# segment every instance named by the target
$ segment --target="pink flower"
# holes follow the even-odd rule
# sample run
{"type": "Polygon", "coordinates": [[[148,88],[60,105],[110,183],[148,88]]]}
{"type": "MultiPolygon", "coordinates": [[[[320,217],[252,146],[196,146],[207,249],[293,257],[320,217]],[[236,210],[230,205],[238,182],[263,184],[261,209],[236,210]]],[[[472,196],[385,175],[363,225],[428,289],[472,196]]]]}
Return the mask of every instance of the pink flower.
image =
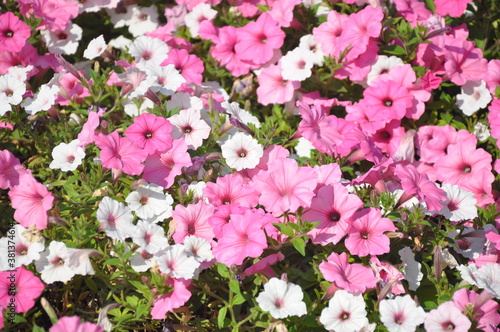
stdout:
{"type": "Polygon", "coordinates": [[[463,85],[468,81],[477,81],[482,79],[484,73],[486,73],[488,66],[487,60],[483,58],[482,52],[479,48],[475,48],[475,43],[472,41],[461,40],[457,39],[458,40],[447,40],[448,43],[444,46],[444,54],[446,61],[444,65],[447,74],[452,82],[458,85],[463,85]]]}
{"type": "Polygon", "coordinates": [[[218,207],[216,212],[208,219],[208,223],[212,226],[216,238],[219,239],[222,235],[223,228],[230,222],[230,216],[233,214],[244,214],[250,208],[245,207],[235,204],[230,204],[226,205],[222,205],[218,207]]]}
{"type": "Polygon", "coordinates": [[[264,105],[275,104],[273,103],[282,104],[292,100],[295,90],[299,89],[301,85],[298,81],[283,80],[282,73],[281,64],[280,62],[276,65],[271,65],[263,69],[258,77],[259,86],[257,89],[258,102],[264,105]]]}
{"type": "Polygon", "coordinates": [[[24,46],[31,33],[29,25],[27,25],[11,12],[9,12],[0,15],[0,52],[6,51],[15,52],[19,52],[24,46]]]}
{"type": "Polygon", "coordinates": [[[471,308],[475,320],[479,323],[477,327],[483,331],[492,332],[499,331],[495,328],[500,324],[500,315],[498,312],[499,304],[492,300],[489,300],[477,307],[476,304],[480,295],[473,290],[469,291],[463,288],[456,291],[453,295],[453,301],[456,307],[460,309],[463,312],[470,312],[471,308]]]}
{"type": "Polygon", "coordinates": [[[77,16],[79,12],[79,5],[77,2],[62,0],[33,0],[30,4],[30,8],[32,8],[35,17],[43,19],[37,29],[47,29],[53,31],[60,30],[64,30],[71,20],[77,16]]]}
{"type": "Polygon", "coordinates": [[[445,16],[449,14],[452,17],[459,17],[463,15],[466,9],[468,3],[472,2],[472,0],[435,0],[434,3],[436,7],[435,12],[441,16],[445,16]]]}
{"type": "Polygon", "coordinates": [[[143,178],[145,181],[157,184],[167,189],[173,185],[175,177],[181,174],[183,167],[188,167],[192,165],[191,157],[187,151],[188,148],[186,142],[182,139],[174,140],[171,149],[161,153],[158,152],[149,156],[146,160],[144,167],[144,173],[143,178]]]}
{"type": "Polygon", "coordinates": [[[341,14],[334,10],[328,12],[327,21],[321,24],[317,27],[313,28],[313,32],[314,40],[321,45],[321,50],[327,55],[334,57],[338,57],[342,50],[340,47],[340,37],[344,28],[344,24],[348,17],[347,15],[341,14]]]}
{"type": "Polygon", "coordinates": [[[241,59],[240,54],[235,51],[235,46],[240,39],[239,36],[239,29],[232,26],[225,26],[220,29],[219,34],[219,40],[215,44],[211,50],[212,57],[220,62],[233,76],[237,77],[249,73],[250,69],[255,65],[250,61],[245,61],[241,59]]]}
{"type": "Polygon", "coordinates": [[[303,120],[299,124],[298,129],[302,136],[312,143],[315,148],[319,151],[331,155],[336,151],[335,147],[341,144],[344,140],[344,136],[340,134],[336,124],[337,118],[333,115],[326,116],[324,112],[320,107],[312,106],[312,107],[302,102],[296,102],[303,120]]]}
{"type": "Polygon", "coordinates": [[[98,111],[96,112],[89,110],[87,122],[83,126],[81,131],[76,138],[80,141],[79,146],[85,147],[89,144],[94,142],[95,131],[99,125],[100,121],[100,117],[105,113],[105,109],[98,108],[98,111]]]}
{"type": "Polygon", "coordinates": [[[51,209],[54,197],[43,184],[39,183],[29,172],[20,176],[19,181],[19,185],[14,186],[9,193],[13,208],[16,209],[14,216],[14,219],[20,223],[23,227],[27,228],[34,223],[37,229],[45,229],[47,226],[47,219],[48,221],[47,211],[51,209]]]}
{"type": "Polygon", "coordinates": [[[257,64],[264,64],[273,58],[274,50],[279,48],[283,45],[285,34],[280,28],[278,23],[273,19],[269,13],[262,13],[256,21],[252,21],[239,30],[239,40],[235,47],[236,52],[239,54],[241,59],[245,60],[249,60],[257,64]]]}
{"type": "Polygon", "coordinates": [[[40,296],[45,288],[44,284],[30,271],[28,271],[23,265],[15,270],[0,272],[0,307],[3,306],[7,307],[11,303],[15,303],[15,311],[18,313],[26,312],[35,305],[35,299],[40,296]]]}
{"type": "Polygon", "coordinates": [[[155,114],[144,113],[139,116],[134,118],[134,123],[127,128],[124,134],[128,137],[139,147],[146,150],[151,155],[157,151],[164,151],[170,149],[172,146],[172,138],[170,134],[172,126],[168,120],[164,118],[156,116],[155,114]]]}
{"type": "Polygon", "coordinates": [[[99,326],[93,323],[89,322],[82,322],[80,317],[72,316],[64,316],[59,319],[57,323],[52,326],[49,330],[49,332],[65,332],[69,331],[74,332],[103,332],[103,329],[99,326]]]}
{"type": "Polygon", "coordinates": [[[349,194],[346,188],[341,183],[334,183],[321,187],[318,191],[316,196],[312,199],[311,208],[303,215],[303,219],[312,222],[321,222],[318,226],[308,233],[313,243],[317,243],[325,245],[329,243],[337,244],[347,233],[353,214],[359,209],[363,207],[363,203],[355,194],[349,194]]]}
{"type": "Polygon", "coordinates": [[[296,161],[292,159],[279,159],[272,162],[268,165],[268,170],[260,172],[253,180],[255,184],[261,192],[259,203],[265,207],[267,211],[275,215],[279,215],[286,211],[294,212],[300,207],[309,207],[317,184],[317,176],[313,169],[306,167],[299,167],[296,161]]]}
{"type": "Polygon", "coordinates": [[[20,162],[10,151],[6,150],[0,150],[0,189],[9,189],[19,184],[19,177],[23,174],[27,174],[28,172],[20,163],[20,162]]]}
{"type": "Polygon", "coordinates": [[[383,232],[398,230],[390,219],[380,217],[381,213],[379,209],[371,208],[360,210],[355,214],[349,231],[349,235],[345,242],[346,247],[352,255],[357,255],[361,257],[369,255],[381,255],[390,251],[390,240],[383,232]]]}
{"type": "Polygon", "coordinates": [[[217,178],[216,183],[208,182],[204,188],[203,193],[214,206],[218,207],[222,205],[233,204],[251,208],[256,206],[258,204],[259,194],[255,188],[250,184],[244,182],[243,177],[238,174],[229,174],[225,176],[217,178]]]}
{"type": "Polygon", "coordinates": [[[460,186],[466,186],[475,181],[478,174],[482,172],[491,172],[492,157],[489,153],[482,149],[476,149],[476,143],[472,141],[468,140],[449,145],[447,151],[447,155],[439,160],[435,164],[436,172],[439,180],[452,184],[456,184],[460,186]]]}
{"type": "Polygon", "coordinates": [[[391,80],[383,81],[379,80],[376,85],[368,87],[363,93],[364,99],[360,102],[377,115],[372,118],[373,121],[388,122],[391,120],[401,120],[406,114],[407,109],[411,107],[413,102],[413,96],[409,93],[408,89],[396,82],[391,80]]]}
{"type": "Polygon", "coordinates": [[[364,293],[367,289],[375,287],[377,280],[372,270],[371,269],[360,264],[349,264],[347,255],[344,251],[340,255],[334,252],[326,260],[328,261],[320,263],[319,268],[326,280],[331,282],[335,282],[336,286],[355,294],[364,293]]]}
{"type": "Polygon", "coordinates": [[[197,204],[190,204],[186,207],[178,204],[172,214],[173,219],[171,223],[175,229],[172,237],[176,243],[182,243],[185,237],[190,236],[190,235],[205,239],[210,242],[214,238],[214,233],[212,227],[208,222],[208,218],[214,214],[214,208],[211,204],[207,204],[200,200],[197,204]]]}
{"type": "Polygon", "coordinates": [[[426,331],[433,332],[445,332],[449,331],[460,332],[467,332],[472,325],[470,321],[466,316],[461,313],[460,309],[457,308],[452,301],[442,303],[437,309],[435,309],[430,311],[427,315],[425,319],[424,324],[426,331]]]}
{"type": "Polygon", "coordinates": [[[183,49],[173,49],[168,52],[168,58],[164,60],[161,64],[161,66],[165,66],[172,63],[179,72],[185,79],[187,83],[201,84],[203,79],[202,74],[204,70],[204,66],[202,61],[195,55],[189,54],[187,50],[183,49]]]}
{"type": "Polygon", "coordinates": [[[181,307],[191,297],[191,293],[188,289],[188,287],[191,283],[191,280],[179,279],[171,279],[166,280],[166,284],[173,288],[173,290],[164,295],[157,296],[153,302],[153,307],[151,310],[151,315],[153,319],[165,319],[166,313],[169,312],[173,312],[177,308],[181,307]]]}
{"type": "Polygon", "coordinates": [[[226,265],[229,267],[234,264],[240,265],[246,257],[259,257],[267,247],[266,236],[262,228],[262,222],[258,214],[249,210],[243,215],[231,215],[229,223],[223,229],[223,233],[216,246],[213,250],[213,254],[217,261],[226,265]]]}

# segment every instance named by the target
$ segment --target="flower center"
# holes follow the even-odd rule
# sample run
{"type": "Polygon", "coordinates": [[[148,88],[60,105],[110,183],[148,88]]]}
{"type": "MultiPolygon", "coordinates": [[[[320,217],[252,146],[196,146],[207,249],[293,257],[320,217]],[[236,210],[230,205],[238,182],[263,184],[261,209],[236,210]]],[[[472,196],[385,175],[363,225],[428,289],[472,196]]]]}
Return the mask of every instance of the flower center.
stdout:
{"type": "Polygon", "coordinates": [[[186,134],[188,134],[192,132],[193,130],[194,129],[190,126],[187,126],[183,128],[183,132],[186,134]]]}
{"type": "Polygon", "coordinates": [[[344,311],[344,312],[341,313],[339,317],[340,319],[345,320],[349,319],[350,315],[350,313],[344,311]]]}
{"type": "Polygon", "coordinates": [[[189,225],[187,230],[188,234],[193,235],[195,234],[196,230],[194,224],[190,224],[192,225],[189,225]]]}
{"type": "Polygon", "coordinates": [[[153,133],[149,131],[148,131],[144,133],[144,137],[147,139],[149,139],[153,137],[153,133]]]}
{"type": "Polygon", "coordinates": [[[66,40],[68,36],[67,35],[66,33],[62,32],[56,37],[60,40],[66,40]]]}
{"type": "Polygon", "coordinates": [[[152,55],[151,52],[147,51],[144,51],[142,55],[142,58],[147,61],[151,59],[152,55]]]}
{"type": "Polygon", "coordinates": [[[447,205],[448,208],[450,212],[452,212],[458,210],[458,206],[455,201],[450,201],[447,205]]]}
{"type": "Polygon", "coordinates": [[[383,100],[384,105],[388,107],[391,107],[393,105],[393,101],[389,99],[384,99],[386,100],[383,100]]]}
{"type": "Polygon", "coordinates": [[[300,60],[297,65],[299,69],[304,69],[306,64],[307,63],[303,60],[300,60]]]}
{"type": "Polygon", "coordinates": [[[68,155],[66,159],[67,163],[71,163],[70,164],[74,162],[75,160],[75,156],[71,155],[68,155]]]}
{"type": "Polygon", "coordinates": [[[151,241],[152,234],[146,233],[144,236],[144,241],[147,242],[145,243],[149,245],[151,241]]]}
{"type": "Polygon", "coordinates": [[[470,173],[471,172],[471,168],[468,164],[464,169],[463,172],[466,173],[470,173]]]}
{"type": "Polygon", "coordinates": [[[4,92],[6,96],[10,97],[13,96],[14,92],[12,89],[8,88],[3,91],[4,92]]]}
{"type": "Polygon", "coordinates": [[[280,298],[276,298],[278,299],[275,299],[274,304],[276,308],[280,309],[284,307],[284,300],[280,298]]]}
{"type": "Polygon", "coordinates": [[[367,233],[361,233],[361,238],[366,239],[370,238],[369,237],[367,233]]]}
{"type": "Polygon", "coordinates": [[[20,244],[16,249],[16,252],[17,254],[22,256],[27,255],[28,251],[26,246],[24,244],[20,244]]]}
{"type": "Polygon", "coordinates": [[[241,149],[237,151],[237,155],[241,158],[245,158],[247,155],[247,151],[245,149],[241,149]]]}
{"type": "Polygon", "coordinates": [[[4,33],[5,37],[12,38],[14,36],[14,32],[11,30],[6,30],[4,33]]]}
{"type": "Polygon", "coordinates": [[[139,201],[140,204],[144,206],[145,205],[148,203],[148,198],[147,196],[143,196],[139,201]]]}
{"type": "Polygon", "coordinates": [[[335,210],[334,210],[330,212],[328,216],[328,219],[333,222],[338,222],[340,220],[341,216],[339,212],[335,210]]]}

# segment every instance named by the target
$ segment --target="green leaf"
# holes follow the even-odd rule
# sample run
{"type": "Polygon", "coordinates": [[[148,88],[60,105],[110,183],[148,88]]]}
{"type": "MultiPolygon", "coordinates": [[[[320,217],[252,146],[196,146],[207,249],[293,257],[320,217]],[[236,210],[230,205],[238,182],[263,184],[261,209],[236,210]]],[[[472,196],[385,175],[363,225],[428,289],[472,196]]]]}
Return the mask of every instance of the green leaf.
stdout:
{"type": "Polygon", "coordinates": [[[383,46],[382,51],[388,54],[393,55],[399,56],[402,55],[406,55],[406,51],[401,46],[397,45],[390,45],[385,47],[384,48],[383,46]]]}
{"type": "Polygon", "coordinates": [[[219,263],[217,263],[217,271],[219,274],[221,276],[225,278],[229,278],[229,274],[230,275],[228,267],[226,265],[219,263]]]}
{"type": "Polygon", "coordinates": [[[224,326],[224,321],[227,314],[228,307],[224,307],[220,309],[219,312],[217,320],[218,326],[219,328],[223,328],[224,326]]]}
{"type": "Polygon", "coordinates": [[[305,256],[305,241],[301,238],[296,238],[292,243],[296,250],[300,252],[302,256],[305,256]]]}
{"type": "Polygon", "coordinates": [[[135,318],[140,319],[145,313],[150,311],[150,306],[148,304],[144,304],[144,303],[137,306],[135,318]]]}
{"type": "Polygon", "coordinates": [[[237,295],[233,297],[232,304],[233,305],[238,305],[244,303],[246,300],[243,296],[242,294],[237,294],[237,295]]]}
{"type": "Polygon", "coordinates": [[[286,224],[278,223],[272,223],[272,225],[276,227],[281,233],[290,237],[292,237],[294,236],[294,232],[293,228],[286,224]]]}
{"type": "Polygon", "coordinates": [[[238,294],[240,294],[241,290],[240,292],[239,282],[236,280],[231,280],[229,283],[229,287],[232,292],[238,294]]]}
{"type": "Polygon", "coordinates": [[[32,329],[32,332],[45,332],[45,329],[36,325],[34,325],[32,329]]]}

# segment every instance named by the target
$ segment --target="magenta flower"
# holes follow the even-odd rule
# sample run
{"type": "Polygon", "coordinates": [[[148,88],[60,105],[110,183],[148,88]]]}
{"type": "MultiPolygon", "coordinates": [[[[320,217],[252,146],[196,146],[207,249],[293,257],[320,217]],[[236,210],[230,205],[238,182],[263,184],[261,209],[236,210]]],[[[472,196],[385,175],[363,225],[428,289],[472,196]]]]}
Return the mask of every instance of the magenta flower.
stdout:
{"type": "Polygon", "coordinates": [[[459,17],[463,15],[467,7],[468,3],[472,2],[472,0],[435,0],[434,3],[436,7],[436,13],[442,16],[450,15],[452,17],[459,17]]]}
{"type": "Polygon", "coordinates": [[[80,317],[72,316],[64,316],[59,319],[57,323],[52,326],[49,330],[49,332],[65,332],[69,331],[74,332],[103,332],[103,329],[99,326],[93,323],[89,322],[82,322],[80,317]]]}
{"type": "Polygon", "coordinates": [[[260,216],[252,211],[248,211],[243,215],[231,215],[229,223],[223,229],[223,233],[216,246],[213,250],[213,254],[217,261],[223,263],[229,267],[234,264],[238,265],[242,264],[244,259],[248,257],[259,257],[267,247],[266,235],[262,228],[262,224],[260,216]]]}
{"type": "Polygon", "coordinates": [[[317,194],[312,200],[311,209],[304,213],[302,219],[311,222],[321,222],[318,226],[308,233],[313,243],[317,243],[325,245],[329,243],[337,244],[347,233],[353,214],[359,209],[363,207],[363,203],[355,194],[349,194],[346,188],[341,183],[334,183],[322,187],[318,190],[317,194]]]}
{"type": "Polygon", "coordinates": [[[203,193],[214,206],[217,207],[221,205],[234,204],[250,208],[254,207],[258,204],[259,194],[253,186],[245,182],[244,181],[243,177],[238,174],[229,174],[225,176],[217,178],[216,183],[208,182],[204,188],[203,193]]]}
{"type": "Polygon", "coordinates": [[[319,268],[326,280],[331,282],[335,282],[336,286],[354,294],[364,293],[367,289],[375,287],[377,280],[372,269],[356,263],[352,264],[348,263],[348,258],[346,253],[344,252],[340,254],[333,252],[328,258],[326,262],[320,263],[319,268]]]}
{"type": "Polygon", "coordinates": [[[398,230],[390,219],[380,217],[381,213],[379,209],[371,208],[360,210],[355,214],[349,230],[349,235],[345,242],[346,247],[352,255],[357,255],[361,257],[372,255],[381,255],[390,251],[390,240],[383,232],[398,230]]]}
{"type": "Polygon", "coordinates": [[[239,40],[239,29],[232,26],[224,26],[219,31],[219,40],[216,42],[211,50],[212,57],[220,62],[232,75],[236,77],[247,74],[254,65],[251,62],[242,60],[239,55],[235,50],[235,46],[239,40]]]}
{"type": "Polygon", "coordinates": [[[176,243],[183,243],[185,237],[190,236],[190,235],[205,239],[210,242],[214,236],[213,228],[208,222],[208,218],[214,214],[214,208],[211,204],[207,204],[200,200],[197,204],[190,204],[186,207],[178,204],[172,214],[173,220],[171,224],[175,229],[172,237],[176,243]]]}
{"type": "Polygon", "coordinates": [[[47,219],[48,221],[47,211],[51,209],[54,197],[43,184],[39,183],[30,173],[21,175],[19,179],[19,185],[15,186],[10,190],[9,195],[12,203],[12,207],[16,210],[13,218],[20,223],[24,227],[28,228],[29,226],[34,224],[37,229],[43,229],[47,228],[47,219]]]}
{"type": "Polygon", "coordinates": [[[188,147],[184,139],[173,140],[172,148],[162,153],[157,152],[157,153],[149,156],[146,160],[144,167],[144,172],[143,179],[148,182],[163,186],[166,190],[173,185],[175,177],[181,174],[183,167],[188,167],[192,165],[191,157],[187,151],[188,147]]]}
{"type": "Polygon", "coordinates": [[[35,299],[40,296],[45,288],[45,285],[30,271],[23,266],[11,271],[0,272],[0,307],[4,306],[6,307],[11,303],[15,303],[15,311],[18,313],[26,312],[35,305],[35,299]],[[13,282],[15,286],[15,289],[10,288],[13,282]]]}
{"type": "Polygon", "coordinates": [[[316,173],[312,168],[304,167],[299,167],[296,161],[292,159],[279,159],[269,163],[267,171],[263,171],[254,177],[253,181],[262,193],[259,200],[259,204],[263,205],[267,211],[275,215],[279,215],[286,211],[294,212],[300,207],[309,207],[317,184],[317,177],[316,173]]]}
{"type": "Polygon", "coordinates": [[[131,139],[139,147],[146,150],[151,155],[157,151],[164,151],[170,149],[172,145],[172,138],[170,134],[172,126],[168,120],[164,118],[156,116],[155,114],[144,113],[139,116],[134,118],[134,123],[127,128],[125,135],[131,139]]]}
{"type": "Polygon", "coordinates": [[[27,25],[11,12],[8,12],[0,15],[0,52],[7,51],[13,52],[15,53],[21,51],[30,35],[31,34],[30,27],[27,25]]]}
{"type": "Polygon", "coordinates": [[[279,48],[283,45],[285,34],[280,28],[278,23],[273,19],[269,13],[262,13],[256,21],[252,21],[239,30],[239,40],[235,47],[236,51],[242,60],[249,60],[257,64],[264,64],[273,58],[274,50],[279,48]]]}
{"type": "Polygon", "coordinates": [[[361,102],[364,106],[376,114],[372,117],[372,121],[390,122],[392,120],[401,120],[406,115],[407,109],[411,107],[413,102],[414,97],[409,92],[407,88],[396,82],[391,80],[383,81],[379,80],[376,85],[368,87],[363,93],[364,98],[361,102]]]}
{"type": "Polygon", "coordinates": [[[168,58],[164,60],[161,64],[161,66],[165,66],[172,63],[179,72],[185,79],[187,83],[194,83],[200,85],[203,79],[202,74],[204,70],[204,66],[202,60],[195,55],[189,53],[184,49],[171,49],[168,54],[168,58]]]}
{"type": "Polygon", "coordinates": [[[137,175],[141,174],[144,168],[143,162],[144,162],[147,156],[147,152],[134,144],[132,140],[126,137],[122,137],[115,131],[107,136],[101,133],[95,136],[94,140],[96,145],[101,149],[100,157],[103,167],[121,170],[127,174],[132,175],[137,175]]]}

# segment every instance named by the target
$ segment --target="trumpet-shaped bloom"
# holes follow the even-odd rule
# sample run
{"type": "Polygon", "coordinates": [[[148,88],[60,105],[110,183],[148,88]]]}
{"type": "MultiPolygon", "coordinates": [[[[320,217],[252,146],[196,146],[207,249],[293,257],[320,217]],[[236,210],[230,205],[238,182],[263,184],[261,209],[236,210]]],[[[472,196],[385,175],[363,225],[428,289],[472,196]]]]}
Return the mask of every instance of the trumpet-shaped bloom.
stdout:
{"type": "Polygon", "coordinates": [[[30,27],[27,25],[11,12],[7,12],[0,15],[0,52],[9,51],[14,53],[19,52],[23,48],[31,34],[30,27]]]}
{"type": "Polygon", "coordinates": [[[385,299],[380,302],[380,309],[381,320],[385,327],[391,332],[408,332],[415,331],[417,326],[424,322],[426,314],[422,307],[418,306],[413,299],[408,295],[395,297],[394,299],[385,299]]]}
{"type": "Polygon", "coordinates": [[[102,201],[99,204],[96,217],[100,223],[100,229],[105,231],[108,236],[114,239],[120,240],[122,241],[134,234],[134,225],[132,224],[133,218],[132,211],[126,206],[123,203],[116,201],[109,197],[104,197],[102,201]]]}
{"type": "Polygon", "coordinates": [[[191,292],[187,289],[191,282],[191,280],[178,279],[174,279],[170,278],[165,283],[174,288],[172,291],[164,295],[161,295],[155,298],[153,302],[153,307],[151,310],[151,315],[153,319],[164,319],[167,312],[173,312],[173,310],[182,306],[191,296],[191,292]]]}
{"type": "Polygon", "coordinates": [[[130,175],[137,175],[141,174],[144,168],[143,162],[144,162],[147,156],[147,152],[136,145],[134,143],[130,138],[120,136],[117,131],[115,131],[108,135],[100,134],[96,135],[94,139],[97,146],[101,149],[100,156],[103,167],[121,170],[130,175]]]}
{"type": "Polygon", "coordinates": [[[47,219],[48,221],[47,211],[51,209],[54,197],[43,184],[39,183],[29,172],[20,176],[18,185],[12,188],[8,193],[12,203],[12,207],[17,210],[14,215],[14,219],[19,222],[22,226],[27,227],[34,224],[37,229],[43,229],[47,227],[47,219]]]}
{"type": "Polygon", "coordinates": [[[19,184],[19,178],[21,174],[27,173],[26,169],[21,165],[19,160],[8,150],[0,150],[0,189],[8,189],[13,187],[19,184]]]}
{"type": "Polygon", "coordinates": [[[199,109],[189,108],[188,109],[179,111],[179,114],[174,115],[169,118],[170,123],[174,126],[173,129],[172,135],[175,139],[184,138],[190,149],[196,149],[202,145],[204,139],[208,138],[211,128],[205,121],[201,119],[201,113],[199,109]]]}
{"type": "Polygon", "coordinates": [[[49,330],[49,332],[65,332],[69,331],[76,332],[103,332],[104,330],[100,326],[90,322],[82,322],[80,317],[72,316],[64,316],[59,319],[49,330]]]}
{"type": "Polygon", "coordinates": [[[40,254],[45,248],[44,243],[45,241],[43,237],[38,241],[35,240],[31,241],[26,237],[23,234],[27,229],[19,224],[17,224],[7,232],[6,236],[2,237],[0,240],[0,249],[10,253],[13,245],[14,247],[14,263],[8,259],[12,259],[11,255],[0,255],[0,271],[12,270],[23,265],[28,265],[35,260],[40,259],[40,254]]]}
{"type": "Polygon", "coordinates": [[[18,313],[26,312],[34,306],[36,298],[40,296],[45,288],[44,284],[30,271],[23,266],[16,269],[3,272],[0,272],[0,307],[4,306],[6,307],[11,303],[15,303],[15,311],[18,313]],[[11,287],[13,283],[15,287],[11,287]]]}
{"type": "Polygon", "coordinates": [[[212,216],[214,212],[214,208],[213,205],[200,201],[195,204],[190,204],[186,207],[178,204],[172,214],[173,218],[173,223],[170,224],[176,226],[172,237],[176,243],[182,243],[187,236],[194,236],[211,241],[214,236],[212,227],[208,222],[208,218],[212,216]]]}
{"type": "Polygon", "coordinates": [[[251,211],[247,211],[244,215],[231,215],[229,223],[223,228],[222,233],[217,245],[213,250],[213,254],[217,261],[223,263],[229,267],[233,264],[239,265],[242,264],[244,259],[248,257],[259,257],[267,247],[266,236],[262,228],[261,221],[257,214],[251,211]]]}
{"type": "Polygon", "coordinates": [[[60,169],[63,171],[71,171],[75,170],[81,164],[85,154],[84,150],[79,146],[80,142],[78,140],[74,140],[69,143],[61,143],[53,149],[52,154],[53,161],[50,163],[49,168],[54,169],[60,169]]]}
{"type": "Polygon", "coordinates": [[[258,102],[263,105],[267,105],[275,103],[281,104],[292,100],[294,93],[294,91],[300,88],[300,82],[296,81],[286,80],[282,77],[281,63],[279,61],[277,65],[271,65],[268,67],[264,68],[258,77],[259,86],[257,89],[258,102]]]}
{"type": "Polygon", "coordinates": [[[390,251],[390,243],[389,239],[383,232],[398,230],[390,219],[381,217],[380,209],[370,208],[358,212],[353,216],[353,220],[349,231],[349,235],[345,242],[346,247],[352,255],[357,255],[361,257],[369,255],[381,255],[390,251]]]}
{"type": "Polygon", "coordinates": [[[221,147],[223,157],[226,159],[226,163],[232,168],[234,168],[238,171],[247,168],[253,168],[258,165],[263,153],[263,149],[256,139],[252,138],[250,135],[240,132],[238,132],[229,138],[221,147]]]}
{"type": "Polygon", "coordinates": [[[264,286],[264,291],[257,296],[256,300],[262,310],[270,312],[271,316],[276,319],[280,319],[292,316],[301,316],[307,313],[306,304],[302,301],[303,297],[303,293],[301,287],[295,284],[286,282],[277,278],[271,278],[264,286]]]}
{"type": "Polygon", "coordinates": [[[472,325],[470,321],[455,305],[452,301],[442,303],[437,309],[435,309],[430,311],[426,316],[424,324],[426,331],[433,332],[445,332],[449,331],[460,332],[467,332],[472,325]]]}
{"type": "Polygon", "coordinates": [[[333,252],[328,258],[326,262],[322,262],[319,266],[319,269],[327,281],[335,282],[336,286],[345,290],[351,293],[362,293],[366,291],[366,289],[375,287],[377,280],[373,271],[373,270],[360,264],[352,264],[348,263],[348,258],[346,253],[344,252],[340,254],[333,252]]]}
{"type": "Polygon", "coordinates": [[[368,324],[367,314],[365,301],[361,295],[354,295],[344,290],[337,290],[334,295],[329,301],[328,307],[324,308],[319,319],[327,330],[338,332],[354,332],[359,331],[368,324]]]}
{"type": "Polygon", "coordinates": [[[190,252],[186,251],[184,244],[176,244],[171,246],[170,246],[158,253],[159,256],[157,260],[159,269],[162,273],[168,274],[170,276],[177,279],[191,279],[194,277],[195,271],[199,266],[200,264],[194,257],[190,255],[190,252]]]}
{"type": "Polygon", "coordinates": [[[216,183],[208,182],[202,192],[215,207],[219,207],[222,205],[238,205],[251,208],[257,205],[259,198],[259,193],[251,184],[245,183],[243,177],[238,174],[229,174],[225,176],[217,178],[216,183]]]}
{"type": "Polygon", "coordinates": [[[268,164],[268,170],[260,172],[257,176],[254,177],[254,182],[261,192],[259,203],[265,207],[268,212],[279,215],[286,211],[294,212],[300,207],[309,207],[314,194],[317,182],[317,177],[316,173],[312,168],[304,167],[299,167],[296,161],[292,159],[278,159],[268,164]]]}
{"type": "Polygon", "coordinates": [[[157,151],[164,151],[170,149],[172,145],[172,138],[170,134],[172,126],[168,120],[164,118],[156,116],[155,114],[144,113],[139,116],[134,118],[134,123],[127,128],[124,134],[129,138],[139,147],[146,150],[151,155],[157,151]]]}

